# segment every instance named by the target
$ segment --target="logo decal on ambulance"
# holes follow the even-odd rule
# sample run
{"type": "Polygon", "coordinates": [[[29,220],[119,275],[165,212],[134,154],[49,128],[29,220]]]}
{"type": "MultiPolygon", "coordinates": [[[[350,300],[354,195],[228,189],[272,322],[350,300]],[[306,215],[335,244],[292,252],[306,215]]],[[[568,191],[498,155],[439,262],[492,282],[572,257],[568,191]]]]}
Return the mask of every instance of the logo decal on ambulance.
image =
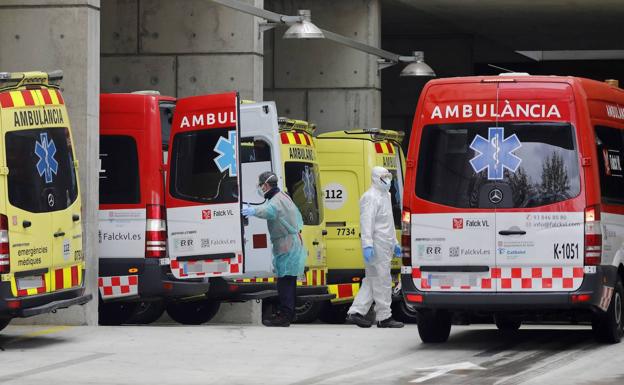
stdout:
{"type": "Polygon", "coordinates": [[[208,209],[204,209],[206,210],[202,210],[202,220],[207,220],[212,219],[212,210],[208,209]]]}
{"type": "Polygon", "coordinates": [[[514,173],[521,164],[521,159],[513,153],[521,147],[521,143],[515,133],[507,138],[504,137],[504,127],[489,127],[488,140],[477,134],[469,147],[476,152],[475,156],[469,161],[473,169],[477,174],[487,168],[488,174],[488,180],[502,180],[504,175],[504,168],[514,173]]]}
{"type": "Polygon", "coordinates": [[[453,218],[453,229],[463,229],[463,218],[453,218]]]}
{"type": "Polygon", "coordinates": [[[45,176],[45,182],[50,184],[53,180],[53,174],[56,175],[58,170],[58,163],[54,157],[57,151],[53,140],[48,141],[47,133],[40,133],[41,142],[37,141],[36,142],[34,153],[38,156],[39,160],[36,165],[37,170],[40,176],[45,176]]]}
{"type": "Polygon", "coordinates": [[[237,176],[236,161],[236,131],[233,130],[228,132],[228,140],[220,136],[214,149],[220,155],[215,158],[214,161],[220,172],[228,171],[229,176],[237,176]]]}

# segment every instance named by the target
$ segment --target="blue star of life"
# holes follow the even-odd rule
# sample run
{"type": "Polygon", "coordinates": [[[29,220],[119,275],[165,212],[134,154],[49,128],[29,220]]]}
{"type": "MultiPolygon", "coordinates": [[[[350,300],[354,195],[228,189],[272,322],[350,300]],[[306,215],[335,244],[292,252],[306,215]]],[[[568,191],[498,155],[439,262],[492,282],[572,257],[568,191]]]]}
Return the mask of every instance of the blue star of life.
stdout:
{"type": "Polygon", "coordinates": [[[53,180],[53,174],[56,175],[58,171],[58,163],[54,157],[57,150],[53,140],[48,141],[47,133],[41,133],[40,136],[41,142],[36,141],[35,149],[34,151],[39,159],[36,165],[37,170],[39,175],[45,177],[45,182],[50,184],[53,180]]]}
{"type": "Polygon", "coordinates": [[[302,173],[302,178],[304,185],[304,194],[308,203],[311,203],[315,195],[315,182],[313,174],[310,168],[307,165],[302,173]]]}
{"type": "Polygon", "coordinates": [[[236,131],[233,130],[228,132],[228,140],[224,137],[220,137],[215,146],[214,151],[221,155],[215,157],[214,161],[221,173],[227,170],[230,176],[237,176],[236,151],[236,131]]]}
{"type": "Polygon", "coordinates": [[[488,174],[488,180],[502,180],[504,176],[504,168],[514,173],[523,161],[513,153],[523,146],[515,133],[507,138],[504,137],[504,127],[490,127],[488,133],[488,140],[479,135],[476,135],[469,147],[476,152],[475,156],[469,161],[473,169],[477,174],[487,168],[488,174]]]}

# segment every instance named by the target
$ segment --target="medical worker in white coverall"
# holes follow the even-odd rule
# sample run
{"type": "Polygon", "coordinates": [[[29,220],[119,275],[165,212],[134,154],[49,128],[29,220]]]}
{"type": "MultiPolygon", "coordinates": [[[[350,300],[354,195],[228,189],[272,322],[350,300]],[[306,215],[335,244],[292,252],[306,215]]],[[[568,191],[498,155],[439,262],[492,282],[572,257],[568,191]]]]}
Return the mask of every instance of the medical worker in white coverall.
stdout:
{"type": "Polygon", "coordinates": [[[393,320],[391,312],[392,291],[391,266],[392,255],[401,256],[401,249],[397,241],[390,194],[392,175],[388,170],[382,167],[373,167],[372,172],[372,185],[363,195],[360,200],[360,221],[361,241],[365,263],[365,277],[358,293],[348,312],[347,322],[356,324],[361,327],[371,327],[373,322],[365,317],[374,301],[375,307],[377,326],[381,328],[397,328],[404,327],[403,323],[393,320]]]}

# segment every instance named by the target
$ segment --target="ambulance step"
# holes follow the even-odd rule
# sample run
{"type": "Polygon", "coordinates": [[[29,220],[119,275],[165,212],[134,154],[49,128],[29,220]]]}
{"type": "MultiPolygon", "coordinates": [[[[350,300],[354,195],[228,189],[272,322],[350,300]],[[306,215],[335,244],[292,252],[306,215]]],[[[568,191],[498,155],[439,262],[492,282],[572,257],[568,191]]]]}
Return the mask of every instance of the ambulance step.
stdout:
{"type": "Polygon", "coordinates": [[[232,300],[236,301],[241,300],[243,301],[259,299],[264,299],[278,296],[278,294],[277,290],[263,290],[263,291],[248,293],[243,293],[239,294],[232,299],[232,300]]]}
{"type": "Polygon", "coordinates": [[[22,317],[29,317],[33,316],[52,312],[61,309],[67,308],[74,305],[84,305],[92,299],[92,294],[87,294],[79,297],[68,299],[56,301],[40,306],[36,307],[28,308],[22,310],[18,314],[22,317]]]}
{"type": "Polygon", "coordinates": [[[297,300],[299,301],[306,302],[318,302],[330,300],[334,299],[336,296],[335,294],[331,294],[327,293],[329,294],[317,294],[303,295],[297,296],[297,300]]]}

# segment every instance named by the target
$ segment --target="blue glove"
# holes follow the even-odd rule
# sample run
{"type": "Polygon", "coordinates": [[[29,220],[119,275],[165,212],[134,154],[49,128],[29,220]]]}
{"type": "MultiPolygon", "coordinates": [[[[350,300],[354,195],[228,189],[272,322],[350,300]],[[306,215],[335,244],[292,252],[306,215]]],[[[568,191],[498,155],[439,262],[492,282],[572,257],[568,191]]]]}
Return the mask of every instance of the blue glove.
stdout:
{"type": "Polygon", "coordinates": [[[241,214],[246,217],[253,216],[256,214],[256,209],[248,205],[244,205],[242,209],[241,214]]]}
{"type": "Polygon", "coordinates": [[[394,248],[394,256],[397,257],[397,258],[402,256],[402,254],[401,245],[400,247],[397,243],[394,248]]]}
{"type": "Polygon", "coordinates": [[[363,249],[363,253],[364,259],[366,263],[370,263],[371,262],[374,255],[374,251],[373,247],[364,247],[363,249]]]}

